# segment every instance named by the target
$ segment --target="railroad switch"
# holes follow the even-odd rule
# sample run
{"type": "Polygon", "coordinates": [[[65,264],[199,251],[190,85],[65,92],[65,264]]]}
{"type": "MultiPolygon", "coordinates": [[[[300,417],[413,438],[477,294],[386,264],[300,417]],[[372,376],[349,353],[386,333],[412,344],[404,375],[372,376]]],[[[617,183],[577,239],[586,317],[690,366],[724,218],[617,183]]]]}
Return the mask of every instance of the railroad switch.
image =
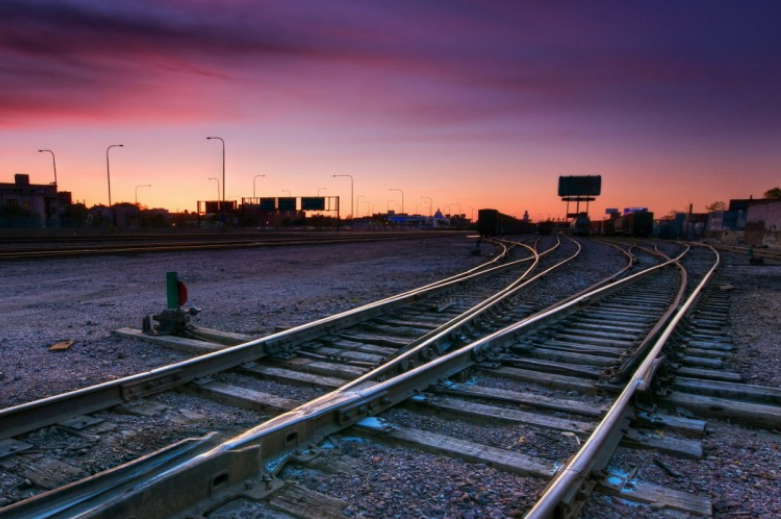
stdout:
{"type": "Polygon", "coordinates": [[[179,280],[176,272],[169,272],[166,274],[167,296],[167,309],[163,310],[160,314],[152,316],[152,319],[158,323],[154,328],[148,315],[144,317],[142,323],[142,329],[143,333],[153,335],[171,335],[180,336],[187,335],[191,328],[189,321],[190,316],[196,315],[201,311],[197,307],[192,307],[186,311],[182,310],[181,306],[187,302],[188,295],[186,286],[179,280]]]}

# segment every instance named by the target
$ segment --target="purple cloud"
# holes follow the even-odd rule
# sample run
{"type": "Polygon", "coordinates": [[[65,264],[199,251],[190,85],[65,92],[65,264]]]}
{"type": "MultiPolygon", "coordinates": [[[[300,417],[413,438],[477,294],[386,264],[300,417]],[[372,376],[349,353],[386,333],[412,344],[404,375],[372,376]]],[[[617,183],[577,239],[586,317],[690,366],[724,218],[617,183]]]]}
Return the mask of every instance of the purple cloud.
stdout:
{"type": "Polygon", "coordinates": [[[777,91],[781,74],[775,65],[781,45],[774,23],[781,14],[773,1],[737,5],[732,2],[708,2],[706,7],[667,1],[648,4],[613,1],[548,3],[507,1],[396,1],[361,3],[334,0],[320,2],[178,1],[119,1],[115,2],[7,0],[0,7],[0,124],[69,114],[74,117],[195,118],[201,116],[254,117],[261,113],[303,109],[401,124],[462,125],[551,117],[565,125],[591,118],[597,121],[619,119],[692,131],[704,122],[707,129],[756,128],[757,132],[777,128],[780,112],[777,91]],[[225,99],[242,99],[242,106],[227,106],[225,99]]]}

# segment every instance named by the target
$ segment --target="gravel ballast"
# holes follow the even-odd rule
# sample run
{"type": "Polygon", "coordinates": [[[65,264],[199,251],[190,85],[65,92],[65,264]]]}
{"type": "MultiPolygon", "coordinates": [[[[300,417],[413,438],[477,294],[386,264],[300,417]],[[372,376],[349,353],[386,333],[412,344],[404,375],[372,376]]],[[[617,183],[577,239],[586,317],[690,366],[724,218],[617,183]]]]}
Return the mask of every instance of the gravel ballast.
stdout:
{"type": "MultiPolygon", "coordinates": [[[[194,320],[196,325],[259,336],[342,311],[457,273],[488,259],[472,256],[473,242],[461,236],[443,239],[303,248],[257,249],[212,252],[10,262],[2,265],[0,291],[0,408],[6,407],[151,369],[187,358],[185,354],[110,334],[120,327],[140,328],[142,317],[158,313],[165,308],[165,272],[176,271],[188,287],[191,305],[203,310],[194,320]],[[76,342],[63,352],[49,351],[50,345],[71,340],[76,342]]],[[[662,470],[650,456],[629,454],[625,459],[627,473],[639,465],[638,478],[678,489],[711,496],[716,518],[770,519],[781,509],[781,435],[776,431],[761,431],[731,423],[711,422],[704,443],[705,459],[697,461],[663,460],[686,477],[681,481],[662,470]]],[[[386,494],[357,503],[348,509],[351,516],[373,509],[372,517],[481,517],[464,505],[463,481],[479,481],[490,502],[506,501],[490,511],[490,517],[513,516],[527,504],[533,489],[513,486],[514,477],[499,475],[487,467],[449,461],[427,454],[414,462],[390,447],[358,442],[351,444],[349,454],[383,461],[381,472],[367,466],[360,476],[384,483],[409,464],[431,482],[413,497],[421,501],[407,507],[396,502],[403,495],[412,500],[408,489],[389,486],[386,494]],[[432,488],[443,488],[438,501],[424,502],[432,488]],[[451,515],[452,510],[461,510],[462,516],[451,515]],[[459,506],[447,506],[459,498],[459,506]]],[[[732,284],[732,337],[738,349],[727,366],[753,384],[781,387],[781,320],[781,265],[748,266],[745,258],[735,256],[724,265],[718,282],[732,284]]],[[[581,518],[665,517],[665,511],[639,508],[615,499],[599,498],[588,503],[581,518]]],[[[364,483],[363,478],[339,497],[358,494],[364,483]]],[[[495,441],[503,445],[514,436],[509,432],[495,441]]],[[[254,417],[231,418],[249,424],[254,417]]],[[[569,273],[571,286],[581,280],[569,273]]],[[[600,270],[589,262],[584,269],[600,270]]]]}

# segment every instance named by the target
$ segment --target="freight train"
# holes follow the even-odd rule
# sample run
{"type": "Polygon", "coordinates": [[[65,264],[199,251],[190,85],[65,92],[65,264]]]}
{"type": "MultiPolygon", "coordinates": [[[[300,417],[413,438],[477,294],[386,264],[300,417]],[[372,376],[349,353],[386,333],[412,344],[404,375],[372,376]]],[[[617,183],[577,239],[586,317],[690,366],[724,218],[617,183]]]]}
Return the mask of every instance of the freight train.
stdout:
{"type": "Polygon", "coordinates": [[[653,212],[644,211],[644,212],[629,213],[619,217],[606,220],[591,222],[590,229],[592,234],[615,235],[646,237],[653,234],[654,226],[653,212]]]}
{"type": "Polygon", "coordinates": [[[570,224],[570,233],[575,236],[587,236],[590,232],[591,221],[586,213],[579,213],[572,221],[570,224]]]}
{"type": "Polygon", "coordinates": [[[488,236],[530,233],[534,231],[534,226],[526,220],[520,220],[510,216],[501,213],[494,209],[479,209],[478,214],[477,228],[480,236],[488,236]]]}
{"type": "Polygon", "coordinates": [[[653,216],[653,212],[641,212],[629,213],[614,220],[614,233],[629,236],[647,237],[653,233],[654,223],[653,216]]]}

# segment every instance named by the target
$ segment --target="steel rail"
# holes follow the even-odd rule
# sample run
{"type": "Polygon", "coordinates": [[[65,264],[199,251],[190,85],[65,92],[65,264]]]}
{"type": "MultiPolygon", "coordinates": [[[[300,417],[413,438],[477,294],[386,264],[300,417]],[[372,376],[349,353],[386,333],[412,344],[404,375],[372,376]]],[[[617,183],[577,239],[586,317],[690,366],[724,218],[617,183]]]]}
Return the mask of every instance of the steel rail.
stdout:
{"type": "MultiPolygon", "coordinates": [[[[597,458],[606,456],[602,449],[618,434],[617,430],[624,424],[636,392],[649,389],[653,375],[663,361],[662,350],[678,325],[688,312],[719,266],[720,256],[713,247],[709,247],[716,257],[714,264],[697,286],[678,309],[634,374],[608,411],[603,419],[580,449],[557,474],[537,501],[535,505],[526,515],[524,519],[546,519],[570,517],[572,513],[576,513],[579,506],[566,503],[566,500],[575,496],[592,473],[597,458]]],[[[680,255],[675,261],[679,263],[680,255]]]]}
{"type": "MultiPolygon", "coordinates": [[[[605,381],[610,384],[617,384],[622,382],[633,373],[635,368],[645,357],[654,340],[665,327],[670,320],[672,316],[679,307],[685,295],[687,280],[687,274],[678,261],[675,262],[682,276],[682,279],[680,287],[673,302],[649,332],[641,343],[637,345],[632,352],[625,356],[620,366],[612,368],[607,368],[600,378],[601,381],[605,381]]],[[[668,256],[660,252],[655,244],[652,252],[647,249],[644,250],[661,256],[670,259],[668,256]]],[[[689,247],[688,246],[679,258],[689,251],[689,247]]]]}
{"type": "Polygon", "coordinates": [[[232,242],[223,241],[216,243],[154,244],[126,244],[119,246],[109,245],[83,246],[71,248],[61,248],[37,250],[15,251],[0,251],[0,260],[12,261],[19,260],[90,256],[117,254],[129,254],[190,251],[199,250],[208,251],[241,248],[333,245],[355,243],[368,243],[386,241],[396,241],[437,237],[447,237],[452,235],[424,235],[416,234],[405,236],[366,236],[329,238],[261,241],[257,240],[240,240],[232,242]]]}
{"type": "MultiPolygon", "coordinates": [[[[219,445],[182,462],[174,462],[166,469],[145,474],[139,469],[132,479],[109,480],[110,474],[98,474],[78,484],[95,491],[81,492],[86,498],[75,503],[67,491],[54,490],[8,507],[6,515],[0,510],[0,519],[19,519],[53,517],[107,518],[136,516],[150,519],[167,518],[205,501],[213,505],[239,495],[251,495],[257,498],[269,490],[269,475],[262,470],[273,463],[278,467],[285,463],[285,453],[304,448],[365,418],[374,415],[418,394],[437,381],[446,379],[478,363],[488,350],[501,349],[523,331],[531,330],[547,321],[558,319],[560,314],[606,296],[671,264],[667,262],[649,268],[539,313],[395,377],[363,387],[346,386],[259,425],[219,445]],[[80,512],[50,515],[49,510],[61,511],[66,501],[80,512]],[[163,493],[166,498],[148,498],[163,493]],[[174,491],[182,488],[190,489],[185,493],[174,491]]],[[[120,470],[128,470],[135,464],[131,462],[120,470]]]]}
{"type": "Polygon", "coordinates": [[[580,254],[581,248],[579,243],[575,242],[578,247],[576,253],[533,277],[527,281],[527,276],[532,273],[539,263],[540,257],[552,253],[562,244],[557,234],[557,245],[542,253],[535,253],[535,259],[526,271],[513,283],[449,321],[442,326],[426,334],[403,348],[399,355],[376,369],[346,384],[343,388],[357,387],[369,381],[383,381],[391,372],[402,373],[415,366],[415,360],[420,359],[426,361],[442,355],[446,350],[446,342],[463,328],[470,325],[485,313],[551,272],[576,258],[580,254]]]}
{"type": "Polygon", "coordinates": [[[57,423],[76,415],[85,414],[124,403],[135,398],[156,394],[206,376],[259,360],[267,356],[292,351],[299,345],[324,334],[328,334],[417,301],[421,298],[430,296],[490,274],[499,272],[532,260],[532,256],[462,276],[456,275],[443,282],[437,282],[308,323],[255,340],[151,370],[147,372],[121,378],[65,393],[21,404],[0,410],[0,440],[57,423]]]}

